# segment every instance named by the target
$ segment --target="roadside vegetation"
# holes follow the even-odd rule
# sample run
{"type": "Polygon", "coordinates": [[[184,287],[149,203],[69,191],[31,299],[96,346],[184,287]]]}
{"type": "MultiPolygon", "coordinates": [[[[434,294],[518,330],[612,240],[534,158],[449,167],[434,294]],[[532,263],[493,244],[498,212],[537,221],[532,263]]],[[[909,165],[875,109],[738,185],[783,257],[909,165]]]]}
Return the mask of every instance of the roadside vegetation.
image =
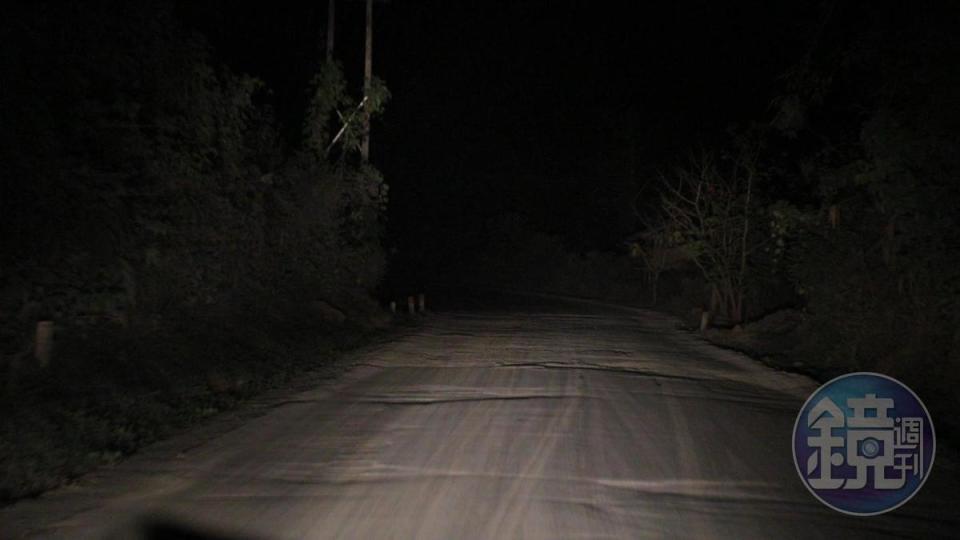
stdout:
{"type": "MultiPolygon", "coordinates": [[[[336,113],[354,109],[360,100],[350,95],[339,64],[318,59],[316,78],[304,91],[311,97],[300,130],[282,129],[273,112],[272,94],[263,82],[222,65],[203,36],[183,25],[170,2],[137,3],[111,2],[69,6],[40,2],[21,6],[0,27],[4,45],[0,55],[0,161],[4,178],[0,195],[0,387],[0,503],[41,492],[102,463],[124,455],[180,427],[319,366],[387,322],[371,296],[386,267],[381,242],[387,187],[379,172],[359,159],[360,122],[343,123],[336,113]],[[49,321],[54,329],[50,355],[37,355],[39,321],[49,321]],[[301,131],[299,140],[281,135],[301,131]]],[[[365,105],[373,115],[381,110],[390,93],[377,80],[365,105]]]]}

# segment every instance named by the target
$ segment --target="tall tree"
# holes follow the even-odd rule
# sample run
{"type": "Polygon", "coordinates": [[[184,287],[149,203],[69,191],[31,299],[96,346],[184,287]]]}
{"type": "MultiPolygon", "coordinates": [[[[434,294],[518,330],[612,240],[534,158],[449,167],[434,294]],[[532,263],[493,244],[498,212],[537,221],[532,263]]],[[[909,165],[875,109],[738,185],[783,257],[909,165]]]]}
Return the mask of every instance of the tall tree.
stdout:
{"type": "Polygon", "coordinates": [[[719,308],[734,324],[744,321],[744,298],[748,283],[748,256],[756,247],[750,241],[754,183],[758,176],[758,148],[741,145],[736,152],[719,159],[712,153],[707,153],[691,161],[689,165],[675,168],[671,174],[664,175],[661,205],[667,231],[679,245],[683,245],[711,288],[710,312],[714,312],[719,308]]]}

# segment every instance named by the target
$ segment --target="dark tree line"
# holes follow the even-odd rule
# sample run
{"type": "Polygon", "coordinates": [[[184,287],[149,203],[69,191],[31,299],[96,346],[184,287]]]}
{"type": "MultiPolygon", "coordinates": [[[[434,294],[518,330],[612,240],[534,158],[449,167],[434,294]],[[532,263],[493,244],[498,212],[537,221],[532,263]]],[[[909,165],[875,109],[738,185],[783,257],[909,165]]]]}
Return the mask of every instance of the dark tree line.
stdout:
{"type": "Polygon", "coordinates": [[[958,14],[948,6],[825,2],[819,22],[811,29],[808,51],[782,79],[784,92],[772,101],[770,119],[759,119],[748,138],[757,149],[752,199],[746,181],[753,173],[722,165],[737,162],[743,137],[707,151],[721,160],[666,169],[660,215],[652,204],[647,235],[686,251],[701,268],[702,280],[725,300],[743,294],[745,305],[734,302],[703,303],[734,323],[761,316],[778,306],[768,293],[775,283],[790,283],[797,296],[791,303],[804,309],[807,325],[796,358],[841,370],[877,370],[907,379],[942,410],[956,402],[955,386],[960,382],[960,228],[960,104],[956,90],[960,84],[958,14]],[[730,257],[718,258],[714,254],[728,247],[728,233],[742,233],[748,243],[730,257]],[[730,272],[737,269],[743,253],[747,262],[742,281],[730,283],[730,272]],[[716,208],[720,202],[742,210],[738,213],[716,208]]]}
{"type": "MultiPolygon", "coordinates": [[[[335,114],[353,106],[337,64],[327,63],[312,85],[312,104],[302,117],[304,138],[295,144],[284,141],[273,111],[271,91],[258,79],[232,71],[218,60],[205,39],[178,20],[171,2],[100,2],[75,6],[41,2],[15,7],[2,24],[0,69],[0,160],[3,164],[0,282],[0,320],[4,333],[5,354],[14,354],[29,336],[30,326],[37,319],[51,319],[64,326],[110,321],[125,324],[151,320],[178,309],[214,304],[245,295],[297,294],[339,305],[375,287],[385,267],[380,242],[386,186],[377,170],[359,163],[355,150],[359,134],[352,128],[333,149],[329,143],[341,124],[335,114]]],[[[375,96],[378,109],[386,98],[385,89],[375,96]]]]}

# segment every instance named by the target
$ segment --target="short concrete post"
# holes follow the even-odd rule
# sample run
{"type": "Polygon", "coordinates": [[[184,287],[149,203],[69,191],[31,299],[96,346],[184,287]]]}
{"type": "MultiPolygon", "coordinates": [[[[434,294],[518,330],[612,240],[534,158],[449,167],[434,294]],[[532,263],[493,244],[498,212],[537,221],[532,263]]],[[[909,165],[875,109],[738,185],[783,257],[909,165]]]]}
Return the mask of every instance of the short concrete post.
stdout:
{"type": "Polygon", "coordinates": [[[408,296],[407,300],[408,312],[411,316],[415,314],[415,300],[414,296],[408,296]]]}
{"type": "Polygon", "coordinates": [[[397,311],[397,305],[396,301],[390,301],[389,306],[391,313],[395,314],[397,311]]]}
{"type": "Polygon", "coordinates": [[[41,368],[49,365],[52,353],[53,343],[54,325],[53,321],[38,321],[36,326],[34,346],[34,356],[41,368]]]}
{"type": "Polygon", "coordinates": [[[425,304],[426,306],[425,298],[425,294],[423,293],[419,293],[418,296],[418,311],[422,313],[425,312],[425,304]]]}
{"type": "Polygon", "coordinates": [[[700,332],[704,332],[710,327],[711,312],[706,310],[701,313],[700,328],[700,332]]]}

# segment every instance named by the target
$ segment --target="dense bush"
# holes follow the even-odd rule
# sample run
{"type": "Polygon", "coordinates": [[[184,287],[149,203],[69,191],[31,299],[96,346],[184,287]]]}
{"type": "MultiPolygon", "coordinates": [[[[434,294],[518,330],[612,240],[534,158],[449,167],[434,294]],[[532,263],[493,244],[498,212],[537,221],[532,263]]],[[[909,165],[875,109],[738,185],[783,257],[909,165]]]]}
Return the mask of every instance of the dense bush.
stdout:
{"type": "Polygon", "coordinates": [[[796,210],[793,233],[786,235],[787,273],[804,297],[808,324],[796,357],[819,361],[841,371],[872,370],[894,375],[911,385],[932,408],[939,428],[957,434],[952,412],[960,403],[955,389],[960,382],[960,338],[957,313],[960,306],[960,232],[956,208],[960,194],[960,134],[956,131],[960,115],[955,93],[960,74],[954,59],[960,48],[954,32],[938,22],[946,19],[939,7],[929,6],[916,10],[914,16],[894,24],[885,8],[843,10],[839,16],[864,18],[864,31],[850,36],[826,36],[837,41],[833,52],[815,55],[788,77],[789,99],[801,120],[783,145],[800,167],[783,166],[793,184],[805,187],[806,196],[793,195],[787,204],[796,210]],[[836,111],[853,100],[858,114],[837,115],[836,111]]]}

